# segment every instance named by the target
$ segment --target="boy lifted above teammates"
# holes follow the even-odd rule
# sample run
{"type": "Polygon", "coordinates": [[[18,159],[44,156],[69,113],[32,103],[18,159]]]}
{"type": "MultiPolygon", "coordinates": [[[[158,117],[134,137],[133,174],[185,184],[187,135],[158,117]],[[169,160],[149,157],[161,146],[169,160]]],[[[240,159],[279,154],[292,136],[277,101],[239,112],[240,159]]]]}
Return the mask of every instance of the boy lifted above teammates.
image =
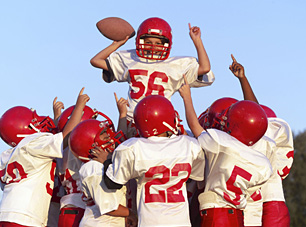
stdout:
{"type": "Polygon", "coordinates": [[[103,80],[109,83],[113,81],[124,82],[129,82],[128,101],[129,104],[127,116],[127,121],[132,121],[133,117],[133,112],[136,105],[141,99],[150,95],[160,95],[165,97],[170,100],[172,95],[177,91],[184,82],[182,74],[186,74],[188,82],[193,87],[199,87],[211,85],[214,80],[214,76],[210,69],[210,62],[202,42],[200,28],[189,26],[190,36],[195,46],[198,56],[198,60],[193,57],[169,57],[170,51],[172,47],[172,33],[170,25],[164,20],[160,18],[155,17],[149,18],[142,22],[138,29],[136,39],[136,49],[115,52],[118,48],[126,43],[129,37],[124,40],[119,41],[115,41],[110,45],[104,49],[91,59],[91,64],[95,67],[103,69],[103,80]]]}
{"type": "Polygon", "coordinates": [[[178,116],[170,101],[162,96],[156,95],[152,95],[143,99],[137,104],[134,114],[135,123],[136,127],[139,131],[141,138],[131,138],[118,146],[114,152],[112,159],[112,164],[109,165],[104,176],[106,186],[113,189],[118,188],[125,184],[131,179],[135,178],[137,182],[137,200],[138,226],[144,227],[149,226],[191,226],[189,217],[186,181],[190,178],[196,180],[203,180],[204,172],[204,154],[196,139],[185,135],[178,135],[178,116]]]}

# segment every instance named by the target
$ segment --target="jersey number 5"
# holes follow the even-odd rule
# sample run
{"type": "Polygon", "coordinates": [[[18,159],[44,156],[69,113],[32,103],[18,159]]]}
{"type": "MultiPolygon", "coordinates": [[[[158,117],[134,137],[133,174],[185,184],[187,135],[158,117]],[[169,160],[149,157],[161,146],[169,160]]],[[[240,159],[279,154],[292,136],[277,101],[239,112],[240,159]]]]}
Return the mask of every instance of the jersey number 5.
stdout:
{"type": "Polygon", "coordinates": [[[145,203],[159,202],[162,203],[170,203],[185,202],[185,198],[181,189],[183,185],[188,179],[191,172],[191,165],[188,163],[177,163],[171,170],[163,165],[150,168],[145,174],[145,178],[153,178],[153,179],[149,181],[145,184],[145,203]],[[179,179],[177,183],[169,187],[164,190],[157,190],[156,187],[155,186],[163,185],[169,182],[171,177],[179,177],[179,172],[187,172],[187,176],[183,178],[179,179]],[[156,189],[158,193],[154,194],[150,192],[150,188],[152,190],[156,189]],[[162,178],[154,178],[156,174],[160,174],[162,178]],[[177,191],[179,193],[173,193],[177,191]]]}
{"type": "Polygon", "coordinates": [[[245,180],[250,181],[252,175],[243,169],[237,166],[235,166],[230,177],[229,178],[226,183],[227,188],[229,191],[234,192],[236,197],[232,200],[228,194],[224,192],[224,199],[233,204],[237,206],[238,205],[240,204],[240,199],[242,194],[242,190],[238,187],[234,185],[235,182],[238,175],[245,179],[245,180]]]}

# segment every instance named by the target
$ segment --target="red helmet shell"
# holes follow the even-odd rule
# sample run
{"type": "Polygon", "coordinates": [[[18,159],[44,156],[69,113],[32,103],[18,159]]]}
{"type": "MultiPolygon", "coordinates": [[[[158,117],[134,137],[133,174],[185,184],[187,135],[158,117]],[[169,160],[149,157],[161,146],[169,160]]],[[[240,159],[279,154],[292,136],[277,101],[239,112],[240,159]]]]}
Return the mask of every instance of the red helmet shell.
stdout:
{"type": "MultiPolygon", "coordinates": [[[[62,112],[62,113],[59,118],[58,122],[58,126],[57,126],[59,131],[62,132],[72,113],[74,109],[75,105],[74,105],[72,106],[71,106],[62,112]]],[[[91,109],[90,107],[86,106],[85,106],[83,110],[83,114],[81,119],[81,123],[84,120],[91,119],[95,117],[97,112],[91,109]]]]}
{"type": "Polygon", "coordinates": [[[177,135],[177,126],[178,124],[176,111],[175,111],[173,106],[170,101],[166,98],[162,96],[158,95],[150,95],[141,100],[136,106],[134,112],[134,119],[136,127],[142,137],[146,137],[154,136],[158,135],[167,131],[171,131],[177,135]]]}
{"type": "Polygon", "coordinates": [[[274,111],[270,108],[264,105],[260,104],[261,108],[262,107],[266,114],[268,118],[276,118],[277,117],[274,111]]]}
{"type": "Polygon", "coordinates": [[[267,117],[263,109],[256,103],[252,101],[244,100],[236,103],[230,106],[223,117],[225,123],[224,127],[221,127],[222,130],[228,133],[237,139],[241,142],[249,146],[255,144],[265,133],[267,129],[268,124],[267,117]]]}
{"type": "Polygon", "coordinates": [[[38,132],[53,132],[55,126],[53,121],[50,117],[42,116],[38,116],[35,110],[22,106],[17,106],[11,108],[4,113],[0,119],[0,135],[4,142],[8,144],[13,147],[17,145],[24,137],[26,135],[32,134],[38,132]]]}
{"type": "Polygon", "coordinates": [[[206,123],[208,128],[213,127],[213,125],[217,123],[216,120],[216,116],[220,115],[221,114],[234,103],[238,102],[238,100],[233,98],[227,97],[223,97],[225,98],[221,98],[213,102],[211,105],[208,109],[207,116],[207,123],[206,123]]]}
{"type": "Polygon", "coordinates": [[[138,29],[136,39],[136,52],[138,56],[144,58],[148,59],[163,60],[167,59],[169,57],[171,46],[172,48],[172,31],[170,25],[164,20],[160,18],[156,17],[151,17],[153,18],[149,18],[142,22],[138,29]],[[152,50],[152,54],[146,55],[144,51],[150,50],[154,49],[154,46],[149,44],[143,45],[144,44],[143,39],[145,37],[154,37],[158,38],[165,39],[166,43],[162,46],[160,46],[159,51],[162,49],[162,54],[158,56],[155,56],[152,50]]]}
{"type": "Polygon", "coordinates": [[[70,149],[74,154],[78,158],[82,161],[85,162],[89,161],[92,157],[90,150],[95,147],[99,146],[103,149],[109,149],[113,152],[115,145],[121,144],[121,138],[124,138],[122,131],[116,133],[114,129],[113,124],[111,120],[99,121],[95,119],[88,119],[78,124],[72,131],[69,138],[69,145],[70,149]],[[101,140],[100,135],[105,132],[109,135],[109,140],[101,140]]]}
{"type": "Polygon", "coordinates": [[[208,118],[207,116],[208,112],[208,107],[204,112],[199,115],[198,120],[200,125],[205,129],[207,128],[208,118]]]}

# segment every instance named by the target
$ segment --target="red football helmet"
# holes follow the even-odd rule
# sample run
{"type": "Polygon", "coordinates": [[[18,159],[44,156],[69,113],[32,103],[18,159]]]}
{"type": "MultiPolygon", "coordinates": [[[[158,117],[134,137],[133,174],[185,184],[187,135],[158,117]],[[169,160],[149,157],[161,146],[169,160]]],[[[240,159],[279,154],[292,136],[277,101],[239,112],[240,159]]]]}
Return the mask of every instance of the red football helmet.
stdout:
{"type": "Polygon", "coordinates": [[[11,108],[4,113],[0,119],[0,135],[3,140],[8,144],[13,147],[17,145],[26,135],[32,134],[38,132],[50,132],[54,133],[55,125],[53,121],[50,117],[46,116],[38,116],[35,110],[22,106],[17,106],[12,108],[11,108]]]}
{"type": "Polygon", "coordinates": [[[82,161],[85,162],[89,161],[92,157],[90,153],[92,148],[99,146],[103,149],[106,149],[112,151],[116,148],[115,147],[121,143],[121,140],[125,140],[124,134],[120,131],[116,133],[113,123],[106,115],[100,112],[96,112],[105,118],[105,120],[101,121],[94,119],[88,119],[83,121],[76,126],[72,131],[69,138],[69,145],[70,149],[74,154],[78,158],[82,161]],[[99,136],[106,132],[108,136],[106,140],[99,136]]]}
{"type": "Polygon", "coordinates": [[[156,17],[151,17],[153,18],[149,18],[142,22],[138,29],[136,39],[136,52],[138,56],[144,58],[149,59],[160,60],[164,60],[168,58],[170,53],[170,50],[172,46],[172,31],[170,25],[164,20],[160,18],[156,17]],[[162,39],[164,45],[159,45],[145,44],[144,41],[144,37],[153,37],[162,39]],[[156,54],[157,51],[160,54],[156,54]]]}
{"type": "MultiPolygon", "coordinates": [[[[74,109],[75,105],[71,106],[70,107],[63,111],[58,120],[58,126],[57,126],[59,131],[62,132],[67,122],[71,116],[72,113],[74,109]]],[[[96,110],[92,110],[90,107],[86,106],[85,106],[83,110],[83,114],[81,120],[82,121],[84,120],[96,118],[97,114],[97,112],[96,110]]]]}
{"type": "Polygon", "coordinates": [[[267,117],[263,109],[256,103],[252,101],[245,100],[239,101],[230,106],[226,111],[218,116],[221,123],[221,126],[217,128],[228,133],[237,139],[241,142],[249,146],[255,144],[265,133],[267,129],[268,124],[267,117]]]}
{"type": "Polygon", "coordinates": [[[266,114],[268,118],[276,118],[277,117],[274,111],[270,108],[264,105],[260,104],[261,108],[262,107],[266,114]]]}
{"type": "Polygon", "coordinates": [[[216,99],[218,100],[214,101],[208,109],[207,116],[207,120],[206,127],[209,128],[213,127],[216,128],[216,124],[219,124],[219,122],[216,117],[221,114],[234,103],[238,102],[238,100],[233,98],[227,97],[223,97],[225,98],[216,99]]]}
{"type": "Polygon", "coordinates": [[[204,112],[199,115],[198,120],[200,125],[205,129],[207,128],[208,124],[208,118],[207,116],[209,108],[207,108],[204,112]]]}
{"type": "Polygon", "coordinates": [[[134,110],[134,119],[136,127],[142,137],[146,137],[154,136],[158,135],[167,131],[171,131],[175,134],[178,134],[178,117],[177,113],[171,103],[168,99],[162,96],[158,95],[150,95],[141,100],[136,106],[134,110]]]}

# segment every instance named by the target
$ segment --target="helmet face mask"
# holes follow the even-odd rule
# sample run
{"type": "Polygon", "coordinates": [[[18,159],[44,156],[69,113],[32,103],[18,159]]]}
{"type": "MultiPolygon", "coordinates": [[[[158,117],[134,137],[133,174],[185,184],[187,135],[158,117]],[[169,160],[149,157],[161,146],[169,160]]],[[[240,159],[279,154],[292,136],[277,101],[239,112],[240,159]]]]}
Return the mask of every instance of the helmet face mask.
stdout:
{"type": "Polygon", "coordinates": [[[136,52],[138,56],[146,59],[157,60],[166,60],[169,56],[172,45],[172,33],[170,25],[164,20],[160,18],[155,17],[149,18],[142,22],[138,29],[136,39],[136,52]]]}
{"type": "Polygon", "coordinates": [[[113,123],[107,116],[100,112],[97,113],[105,118],[105,120],[101,121],[94,119],[88,119],[81,122],[73,129],[70,135],[69,140],[69,145],[70,149],[75,156],[82,161],[86,162],[93,158],[91,151],[92,149],[97,147],[102,149],[110,153],[114,151],[115,147],[119,145],[126,138],[122,132],[123,131],[115,132],[113,123]]]}
{"type": "Polygon", "coordinates": [[[3,140],[10,146],[15,147],[25,136],[39,132],[45,132],[56,133],[56,127],[53,121],[50,117],[46,116],[39,116],[34,109],[30,109],[26,107],[20,106],[15,107],[11,108],[4,113],[0,119],[0,135],[3,140]]]}

